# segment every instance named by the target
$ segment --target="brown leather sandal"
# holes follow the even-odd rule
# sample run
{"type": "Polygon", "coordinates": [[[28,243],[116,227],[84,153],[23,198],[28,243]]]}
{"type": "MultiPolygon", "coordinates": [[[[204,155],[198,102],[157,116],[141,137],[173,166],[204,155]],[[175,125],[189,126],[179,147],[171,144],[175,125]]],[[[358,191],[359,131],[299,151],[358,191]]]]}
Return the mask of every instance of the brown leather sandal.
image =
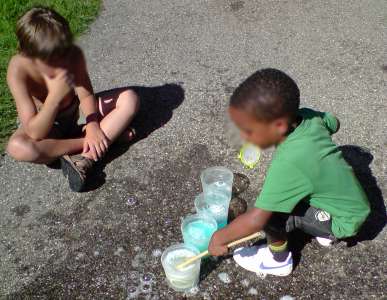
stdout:
{"type": "Polygon", "coordinates": [[[76,192],[79,192],[83,190],[85,185],[87,175],[91,168],[93,167],[94,163],[92,160],[85,157],[80,154],[75,155],[65,155],[60,158],[62,172],[63,172],[64,176],[68,178],[70,189],[76,192]]]}

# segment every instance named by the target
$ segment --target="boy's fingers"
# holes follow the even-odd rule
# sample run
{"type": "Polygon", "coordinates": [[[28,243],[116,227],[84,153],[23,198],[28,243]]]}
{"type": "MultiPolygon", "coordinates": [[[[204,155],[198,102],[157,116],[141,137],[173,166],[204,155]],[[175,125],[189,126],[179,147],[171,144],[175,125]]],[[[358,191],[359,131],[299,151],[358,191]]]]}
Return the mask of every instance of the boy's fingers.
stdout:
{"type": "Polygon", "coordinates": [[[87,142],[84,142],[83,147],[83,153],[87,153],[89,150],[89,146],[87,142]]]}
{"type": "Polygon", "coordinates": [[[45,80],[46,84],[50,79],[46,74],[42,73],[43,79],[45,80]]]}
{"type": "Polygon", "coordinates": [[[100,148],[103,154],[105,154],[107,152],[107,148],[105,144],[102,142],[100,144],[100,148]]]}
{"type": "Polygon", "coordinates": [[[96,151],[93,145],[89,145],[90,149],[91,150],[89,150],[94,161],[97,161],[98,160],[97,156],[96,151]]]}
{"type": "Polygon", "coordinates": [[[102,152],[100,147],[101,146],[96,143],[94,146],[97,154],[97,157],[98,159],[102,157],[102,152]]]}
{"type": "Polygon", "coordinates": [[[103,139],[103,144],[105,145],[106,151],[109,147],[109,145],[107,139],[105,139],[107,138],[103,139]]]}

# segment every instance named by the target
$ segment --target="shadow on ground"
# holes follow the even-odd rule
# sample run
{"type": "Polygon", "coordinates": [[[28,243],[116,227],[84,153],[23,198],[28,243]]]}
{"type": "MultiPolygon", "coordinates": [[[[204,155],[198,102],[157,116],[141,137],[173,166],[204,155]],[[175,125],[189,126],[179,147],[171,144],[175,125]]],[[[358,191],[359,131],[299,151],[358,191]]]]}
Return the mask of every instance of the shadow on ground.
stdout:
{"type": "Polygon", "coordinates": [[[348,246],[354,246],[358,242],[374,239],[383,229],[386,224],[386,209],[382,193],[372,172],[370,165],[374,157],[369,151],[368,149],[353,145],[345,145],[340,147],[341,150],[345,159],[352,167],[356,176],[363,188],[367,196],[370,203],[371,212],[367,219],[356,236],[347,240],[348,246]]]}
{"type": "Polygon", "coordinates": [[[131,145],[147,137],[154,131],[163,126],[172,118],[173,112],[184,100],[184,89],[178,84],[173,83],[160,86],[151,87],[137,86],[133,86],[123,87],[101,92],[102,93],[108,93],[112,91],[118,91],[128,89],[134,90],[140,98],[140,109],[137,115],[131,124],[131,127],[136,131],[136,137],[133,142],[125,144],[123,143],[115,143],[103,161],[96,166],[95,171],[90,177],[85,191],[89,191],[97,189],[105,183],[106,175],[103,170],[108,163],[125,153],[131,145]]]}

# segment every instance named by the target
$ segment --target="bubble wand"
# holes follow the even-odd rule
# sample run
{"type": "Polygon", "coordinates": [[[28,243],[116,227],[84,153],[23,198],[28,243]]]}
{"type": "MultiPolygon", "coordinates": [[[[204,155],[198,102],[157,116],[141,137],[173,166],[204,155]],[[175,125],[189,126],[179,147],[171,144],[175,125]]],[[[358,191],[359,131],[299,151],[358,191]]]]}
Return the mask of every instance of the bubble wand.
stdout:
{"type": "Polygon", "coordinates": [[[253,169],[258,163],[259,162],[261,153],[260,149],[256,146],[252,144],[248,143],[247,143],[242,146],[242,147],[238,155],[238,157],[242,164],[248,169],[253,169]]]}
{"type": "MultiPolygon", "coordinates": [[[[247,241],[257,238],[261,239],[264,238],[264,234],[262,232],[258,232],[248,236],[232,242],[227,245],[228,248],[232,247],[247,241]]],[[[209,254],[208,250],[205,251],[197,255],[187,259],[187,260],[181,263],[176,266],[177,269],[182,269],[191,264],[197,260],[208,255],[210,255],[209,254]]]]}

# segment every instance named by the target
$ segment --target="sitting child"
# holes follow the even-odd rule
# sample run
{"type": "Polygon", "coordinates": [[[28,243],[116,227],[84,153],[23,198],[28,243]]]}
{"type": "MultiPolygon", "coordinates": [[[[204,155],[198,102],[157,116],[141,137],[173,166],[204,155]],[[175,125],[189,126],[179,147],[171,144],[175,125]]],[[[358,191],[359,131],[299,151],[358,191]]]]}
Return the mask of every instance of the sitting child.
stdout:
{"type": "Polygon", "coordinates": [[[16,30],[19,46],[19,53],[12,57],[9,64],[7,76],[7,81],[16,104],[20,125],[10,138],[6,150],[15,160],[37,163],[49,163],[60,158],[63,172],[68,178],[71,190],[80,191],[84,188],[86,175],[95,162],[102,158],[112,143],[119,137],[123,138],[127,141],[133,138],[134,134],[128,127],[139,107],[139,101],[137,95],[131,90],[110,91],[94,96],[82,50],[73,43],[73,37],[67,21],[55,11],[47,8],[39,7],[27,11],[18,21],[16,30]],[[85,117],[86,125],[82,128],[79,124],[79,107],[85,117]]]}
{"type": "Polygon", "coordinates": [[[341,152],[331,139],[331,135],[339,130],[339,121],[332,114],[320,112],[305,108],[299,109],[300,97],[299,89],[294,81],[283,72],[273,69],[264,69],[256,72],[243,82],[234,92],[231,98],[229,110],[231,119],[239,128],[244,139],[264,149],[275,145],[276,149],[261,192],[255,203],[255,207],[238,217],[226,227],[214,233],[209,246],[209,252],[216,256],[227,254],[227,243],[261,230],[266,231],[267,245],[236,249],[234,253],[234,260],[244,268],[253,272],[283,276],[290,275],[293,266],[292,255],[287,249],[287,234],[296,228],[316,237],[321,244],[328,245],[334,239],[354,236],[370,212],[369,203],[363,190],[350,167],[344,159],[341,152]]]}

